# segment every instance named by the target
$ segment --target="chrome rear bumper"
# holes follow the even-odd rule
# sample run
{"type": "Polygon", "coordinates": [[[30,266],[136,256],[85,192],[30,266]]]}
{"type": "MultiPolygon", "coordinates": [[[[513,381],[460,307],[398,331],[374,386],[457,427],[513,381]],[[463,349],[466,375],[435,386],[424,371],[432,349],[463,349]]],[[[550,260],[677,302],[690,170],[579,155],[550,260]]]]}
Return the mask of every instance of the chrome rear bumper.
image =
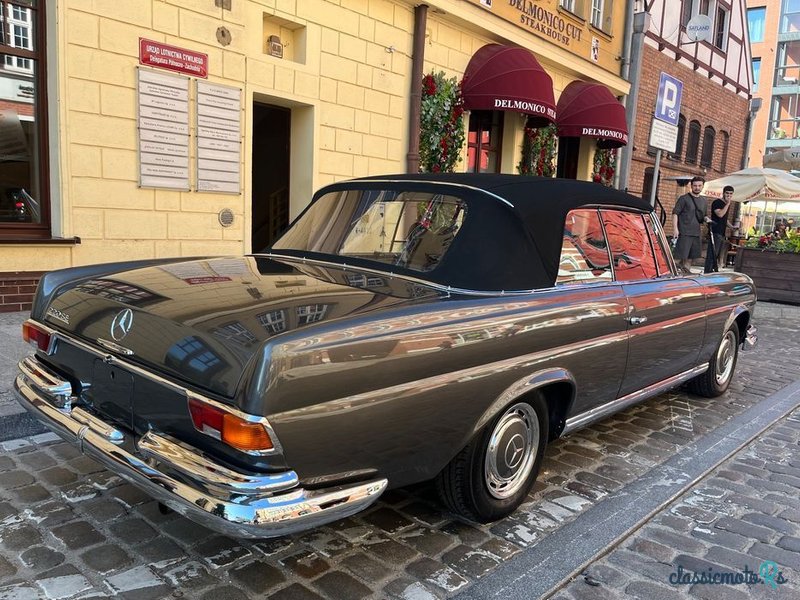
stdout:
{"type": "Polygon", "coordinates": [[[747,326],[747,330],[742,343],[742,348],[745,350],[749,350],[753,349],[757,346],[758,342],[758,337],[757,328],[751,324],[747,326]]]}
{"type": "Polygon", "coordinates": [[[154,498],[185,516],[211,529],[233,537],[246,538],[264,538],[285,535],[309,529],[353,514],[370,506],[387,487],[387,479],[317,490],[308,490],[298,487],[298,477],[293,470],[275,474],[254,475],[238,472],[217,463],[201,452],[167,436],[149,432],[137,440],[79,407],[73,407],[68,396],[71,385],[30,355],[19,364],[21,372],[14,384],[15,394],[20,404],[61,437],[79,447],[83,453],[97,460],[110,470],[142,489],[154,498]],[[134,454],[124,448],[138,448],[134,454]]]}

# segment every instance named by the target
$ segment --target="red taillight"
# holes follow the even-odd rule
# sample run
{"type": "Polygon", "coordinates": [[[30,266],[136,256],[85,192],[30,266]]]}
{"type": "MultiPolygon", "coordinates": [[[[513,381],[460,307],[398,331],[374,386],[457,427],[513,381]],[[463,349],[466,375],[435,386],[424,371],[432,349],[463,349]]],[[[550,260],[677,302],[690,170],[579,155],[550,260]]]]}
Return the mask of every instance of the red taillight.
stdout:
{"type": "Polygon", "coordinates": [[[16,201],[15,206],[17,209],[24,208],[24,203],[22,202],[17,202],[16,201]]]}
{"type": "Polygon", "coordinates": [[[188,403],[189,411],[195,428],[199,431],[223,442],[235,448],[246,451],[265,451],[273,448],[273,443],[267,431],[262,423],[248,421],[230,412],[221,409],[195,398],[189,398],[188,403]]]}
{"type": "Polygon", "coordinates": [[[38,348],[39,350],[47,352],[50,346],[51,338],[50,333],[41,328],[31,321],[27,321],[23,323],[22,330],[22,334],[23,340],[38,348]]]}

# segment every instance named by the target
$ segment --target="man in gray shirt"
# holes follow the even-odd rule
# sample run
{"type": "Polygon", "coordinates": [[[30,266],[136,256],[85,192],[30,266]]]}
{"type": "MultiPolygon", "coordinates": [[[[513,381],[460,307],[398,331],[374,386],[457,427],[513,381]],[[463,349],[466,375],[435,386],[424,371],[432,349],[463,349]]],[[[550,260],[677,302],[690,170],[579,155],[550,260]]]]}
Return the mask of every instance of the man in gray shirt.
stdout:
{"type": "Polygon", "coordinates": [[[672,212],[673,216],[673,233],[677,238],[674,255],[679,269],[686,273],[690,273],[691,260],[701,256],[701,225],[706,219],[707,206],[705,197],[700,196],[704,183],[704,179],[698,175],[691,179],[690,186],[690,192],[679,197],[672,212]]]}

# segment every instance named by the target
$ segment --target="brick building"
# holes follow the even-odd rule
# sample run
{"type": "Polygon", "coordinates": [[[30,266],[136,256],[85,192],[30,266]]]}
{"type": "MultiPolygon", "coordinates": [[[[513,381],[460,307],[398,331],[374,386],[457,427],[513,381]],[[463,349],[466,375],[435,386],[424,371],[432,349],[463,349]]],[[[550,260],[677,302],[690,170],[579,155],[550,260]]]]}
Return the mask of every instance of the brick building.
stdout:
{"type": "MultiPolygon", "coordinates": [[[[745,1],[655,0],[650,9],[650,24],[646,33],[641,67],[633,152],[628,187],[631,192],[649,198],[652,182],[656,151],[648,144],[661,72],[667,73],[683,83],[677,147],[675,153],[662,152],[657,197],[663,206],[664,212],[668,217],[678,196],[689,190],[685,183],[696,174],[710,180],[742,168],[750,127],[751,60],[747,32],[745,1]],[[699,14],[707,15],[710,21],[709,36],[705,41],[692,42],[687,33],[687,23],[699,14]]],[[[671,218],[667,218],[665,226],[669,235],[672,228],[671,218]]]]}
{"type": "MultiPolygon", "coordinates": [[[[38,272],[98,262],[173,256],[236,255],[264,248],[307,204],[316,188],[343,178],[406,171],[410,134],[415,52],[422,60],[421,73],[440,72],[460,79],[487,43],[524,49],[551,81],[554,102],[572,81],[601,86],[612,100],[628,94],[629,84],[620,77],[626,3],[619,0],[431,0],[424,11],[408,0],[0,0],[0,13],[6,35],[0,38],[0,97],[17,96],[33,116],[2,106],[0,121],[0,311],[24,308],[38,272]],[[415,51],[415,27],[424,18],[415,51]]],[[[539,98],[495,99],[494,109],[473,109],[466,120],[467,140],[459,168],[516,172],[529,107],[537,107],[539,98]]],[[[589,179],[598,133],[611,130],[599,121],[570,139],[572,177],[589,179]]]]}

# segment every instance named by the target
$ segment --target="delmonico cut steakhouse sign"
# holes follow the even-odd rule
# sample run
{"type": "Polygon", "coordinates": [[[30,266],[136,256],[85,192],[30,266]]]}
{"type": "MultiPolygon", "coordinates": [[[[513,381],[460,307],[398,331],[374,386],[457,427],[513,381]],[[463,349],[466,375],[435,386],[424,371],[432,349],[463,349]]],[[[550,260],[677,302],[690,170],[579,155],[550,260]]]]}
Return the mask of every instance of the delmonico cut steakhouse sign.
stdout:
{"type": "MultiPolygon", "coordinates": [[[[621,36],[611,36],[611,32],[599,29],[589,25],[588,14],[576,15],[560,6],[558,0],[467,0],[500,18],[515,25],[580,57],[593,61],[606,70],[615,72],[618,68],[615,58],[622,52],[621,36]]],[[[584,6],[591,5],[587,1],[584,6]]]]}

